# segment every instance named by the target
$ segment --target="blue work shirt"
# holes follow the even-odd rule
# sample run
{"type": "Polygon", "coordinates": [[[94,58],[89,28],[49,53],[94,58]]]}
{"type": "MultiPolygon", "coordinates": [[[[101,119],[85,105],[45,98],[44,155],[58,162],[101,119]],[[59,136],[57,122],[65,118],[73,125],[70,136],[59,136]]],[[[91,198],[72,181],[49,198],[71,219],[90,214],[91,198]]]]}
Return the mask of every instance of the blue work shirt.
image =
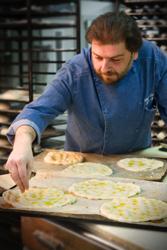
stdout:
{"type": "Polygon", "coordinates": [[[48,84],[45,90],[41,96],[30,104],[26,105],[22,112],[18,115],[9,129],[7,134],[9,141],[13,142],[15,132],[18,127],[22,125],[30,125],[36,130],[37,136],[37,142],[40,143],[40,137],[42,132],[55,117],[63,113],[67,110],[68,116],[66,135],[66,140],[64,150],[92,153],[105,154],[120,154],[151,147],[151,122],[153,121],[157,108],[158,108],[163,120],[167,125],[167,56],[157,46],[147,41],[143,41],[143,46],[139,53],[137,60],[133,61],[132,67],[123,80],[112,86],[104,84],[98,77],[94,70],[91,57],[91,49],[83,49],[81,53],[75,56],[65,64],[56,74],[52,82],[48,84]]]}

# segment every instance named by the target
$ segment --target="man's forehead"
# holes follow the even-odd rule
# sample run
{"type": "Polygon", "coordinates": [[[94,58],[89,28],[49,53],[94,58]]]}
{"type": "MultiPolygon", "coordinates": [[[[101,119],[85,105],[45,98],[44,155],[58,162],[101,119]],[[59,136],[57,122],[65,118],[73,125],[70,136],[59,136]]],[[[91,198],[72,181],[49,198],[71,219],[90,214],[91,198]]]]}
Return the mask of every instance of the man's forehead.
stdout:
{"type": "MultiPolygon", "coordinates": [[[[112,58],[121,57],[125,55],[125,53],[120,53],[118,54],[114,54],[116,55],[109,56],[109,53],[107,57],[108,58],[112,58]]],[[[102,55],[96,54],[93,50],[92,53],[96,56],[102,56],[102,55]]],[[[104,56],[105,55],[103,55],[103,56],[104,56]]]]}
{"type": "Polygon", "coordinates": [[[125,43],[113,44],[109,44],[103,45],[96,42],[92,42],[92,54],[94,54],[96,56],[104,57],[106,58],[121,57],[125,55],[125,54],[129,52],[128,51],[125,46],[125,43]]]}

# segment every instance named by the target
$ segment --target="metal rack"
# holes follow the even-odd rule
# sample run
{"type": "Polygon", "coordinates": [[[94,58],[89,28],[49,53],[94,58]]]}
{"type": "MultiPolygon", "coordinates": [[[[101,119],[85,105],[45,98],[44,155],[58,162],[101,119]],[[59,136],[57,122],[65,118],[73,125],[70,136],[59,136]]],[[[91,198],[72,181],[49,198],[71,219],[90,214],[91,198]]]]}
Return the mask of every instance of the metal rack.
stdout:
{"type": "MultiPolygon", "coordinates": [[[[126,13],[134,18],[138,24],[138,26],[142,34],[143,39],[153,42],[163,50],[166,55],[167,53],[167,1],[165,0],[122,0],[124,1],[120,1],[128,8],[125,11],[126,13]]],[[[152,145],[154,146],[158,145],[163,142],[163,143],[167,143],[167,125],[163,124],[159,112],[157,112],[154,120],[152,124],[152,145]]]]}
{"type": "MultiPolygon", "coordinates": [[[[4,140],[6,136],[1,134],[1,128],[8,127],[19,112],[23,109],[24,105],[32,101],[42,93],[47,83],[51,81],[57,70],[70,58],[80,52],[80,7],[79,0],[67,1],[69,0],[50,0],[46,1],[42,0],[0,0],[0,75],[0,105],[6,103],[11,107],[4,110],[0,107],[0,140],[4,140]],[[3,121],[4,117],[8,118],[3,121]]],[[[41,138],[44,140],[48,138],[66,134],[64,130],[55,129],[55,131],[49,132],[47,136],[46,134],[41,138]]],[[[66,124],[66,120],[55,119],[53,123],[49,126],[54,126],[62,124],[66,124]]],[[[1,142],[0,152],[7,147],[10,151],[12,147],[8,145],[4,147],[1,142]]],[[[0,159],[6,159],[6,157],[0,155],[0,159]]],[[[56,139],[55,141],[55,149],[56,147],[56,139]]]]}

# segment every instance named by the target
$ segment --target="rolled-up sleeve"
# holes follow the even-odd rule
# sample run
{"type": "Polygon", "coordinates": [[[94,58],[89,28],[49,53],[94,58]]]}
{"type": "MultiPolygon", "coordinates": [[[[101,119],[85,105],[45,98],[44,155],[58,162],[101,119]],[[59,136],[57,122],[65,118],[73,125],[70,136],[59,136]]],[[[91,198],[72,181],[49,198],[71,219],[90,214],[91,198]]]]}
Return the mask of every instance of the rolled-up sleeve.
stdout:
{"type": "Polygon", "coordinates": [[[10,143],[13,145],[16,131],[20,126],[25,125],[31,126],[36,132],[36,138],[33,143],[33,147],[34,146],[38,144],[40,144],[41,133],[38,126],[32,121],[27,119],[22,119],[18,121],[17,121],[10,126],[7,133],[7,137],[10,143]]]}

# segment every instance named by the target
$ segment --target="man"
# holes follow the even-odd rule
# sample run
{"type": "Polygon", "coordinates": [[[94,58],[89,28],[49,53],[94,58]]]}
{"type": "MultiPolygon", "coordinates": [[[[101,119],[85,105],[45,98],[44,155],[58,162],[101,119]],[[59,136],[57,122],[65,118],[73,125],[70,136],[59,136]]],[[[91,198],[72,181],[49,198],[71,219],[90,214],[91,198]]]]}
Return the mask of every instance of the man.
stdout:
{"type": "Polygon", "coordinates": [[[66,134],[65,150],[91,153],[106,154],[118,154],[127,153],[132,151],[150,147],[151,145],[151,123],[158,108],[162,118],[167,123],[167,58],[163,52],[155,45],[147,41],[142,41],[141,35],[136,23],[133,19],[122,12],[118,13],[107,13],[99,17],[93,21],[86,34],[86,39],[91,45],[91,49],[83,49],[81,53],[70,60],[58,71],[53,80],[47,87],[42,96],[25,107],[21,114],[17,117],[9,129],[8,134],[8,139],[13,143],[14,142],[13,150],[7,162],[7,168],[11,172],[11,176],[23,193],[28,187],[28,180],[33,166],[32,143],[40,143],[40,136],[42,132],[53,119],[67,110],[68,114],[68,118],[66,134]]]}

